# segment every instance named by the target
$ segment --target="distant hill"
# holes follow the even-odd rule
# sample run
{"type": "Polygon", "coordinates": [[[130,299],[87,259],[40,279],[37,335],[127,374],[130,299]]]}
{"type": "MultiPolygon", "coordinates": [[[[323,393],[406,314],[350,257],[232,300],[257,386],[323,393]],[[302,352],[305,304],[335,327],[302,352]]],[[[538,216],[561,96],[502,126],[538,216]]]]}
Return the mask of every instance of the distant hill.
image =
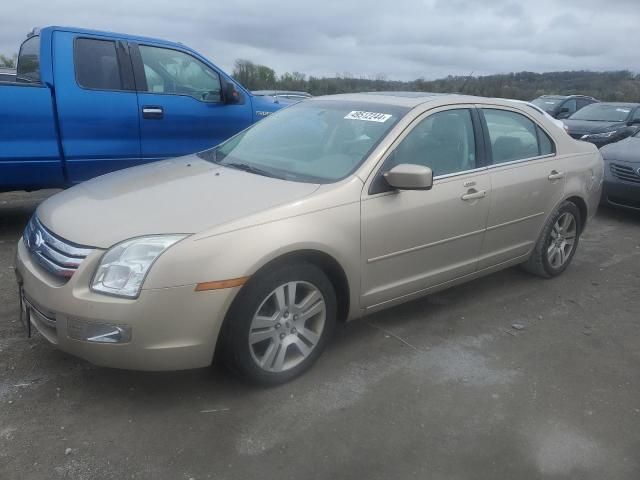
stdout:
{"type": "Polygon", "coordinates": [[[354,78],[347,75],[338,75],[334,77],[310,77],[298,72],[286,73],[277,77],[272,69],[246,60],[237,60],[233,76],[250,90],[263,89],[303,90],[315,95],[372,91],[400,91],[456,92],[473,95],[530,100],[544,94],[579,94],[590,95],[605,101],[621,101],[640,102],[640,76],[629,71],[600,72],[582,71],[575,71],[540,73],[524,72],[473,77],[451,76],[441,79],[429,81],[422,79],[411,81],[394,81],[383,78],[354,78]]]}

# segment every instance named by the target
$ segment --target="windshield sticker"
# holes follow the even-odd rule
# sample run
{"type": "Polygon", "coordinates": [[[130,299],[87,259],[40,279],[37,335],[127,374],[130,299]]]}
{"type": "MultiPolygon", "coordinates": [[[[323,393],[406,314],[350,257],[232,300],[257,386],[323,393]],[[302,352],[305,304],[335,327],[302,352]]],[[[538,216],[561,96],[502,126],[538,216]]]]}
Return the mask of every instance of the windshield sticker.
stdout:
{"type": "Polygon", "coordinates": [[[616,111],[623,113],[627,113],[627,115],[630,111],[630,109],[620,108],[616,108],[616,111]]]}
{"type": "Polygon", "coordinates": [[[343,118],[345,119],[360,120],[365,121],[369,121],[383,123],[393,116],[390,114],[379,113],[362,111],[352,111],[343,118]]]}
{"type": "Polygon", "coordinates": [[[552,101],[546,101],[545,103],[549,105],[554,105],[558,102],[552,101]]]}

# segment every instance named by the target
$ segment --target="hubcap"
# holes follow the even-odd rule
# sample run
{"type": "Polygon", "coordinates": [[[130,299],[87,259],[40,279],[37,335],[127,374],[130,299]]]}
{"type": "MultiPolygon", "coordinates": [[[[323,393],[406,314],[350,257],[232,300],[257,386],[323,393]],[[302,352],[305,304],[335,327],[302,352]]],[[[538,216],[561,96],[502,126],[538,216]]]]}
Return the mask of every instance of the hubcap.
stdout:
{"type": "Polygon", "coordinates": [[[558,219],[551,230],[549,246],[547,252],[547,258],[550,265],[554,268],[562,267],[570,257],[575,245],[577,229],[575,217],[571,213],[565,212],[558,219]]]}
{"type": "Polygon", "coordinates": [[[308,357],[317,345],[324,329],[326,314],[326,307],[324,297],[317,287],[307,282],[295,281],[280,286],[271,292],[260,305],[253,317],[249,332],[249,345],[252,357],[259,367],[269,372],[282,372],[295,367],[308,357]]]}

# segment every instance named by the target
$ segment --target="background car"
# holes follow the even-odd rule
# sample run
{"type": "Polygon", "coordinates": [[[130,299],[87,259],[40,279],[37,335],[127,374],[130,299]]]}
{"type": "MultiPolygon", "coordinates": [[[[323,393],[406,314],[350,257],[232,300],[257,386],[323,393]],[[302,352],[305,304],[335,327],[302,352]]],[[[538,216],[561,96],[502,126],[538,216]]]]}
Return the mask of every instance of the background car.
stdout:
{"type": "Polygon", "coordinates": [[[538,106],[533,103],[514,99],[510,101],[526,105],[532,108],[548,119],[548,120],[567,133],[568,133],[568,127],[564,123],[564,122],[553,117],[547,112],[538,106]]]}
{"type": "Polygon", "coordinates": [[[597,103],[588,106],[577,112],[564,122],[567,126],[570,134],[573,138],[590,142],[599,147],[619,141],[637,132],[640,128],[640,103],[597,103]]]}
{"type": "Polygon", "coordinates": [[[15,82],[16,80],[16,71],[15,69],[7,68],[0,67],[0,82],[15,82]]]}
{"type": "Polygon", "coordinates": [[[558,95],[544,95],[533,100],[530,102],[541,108],[555,118],[562,119],[570,117],[574,113],[588,105],[599,101],[591,96],[575,95],[564,96],[558,95]]]}
{"type": "Polygon", "coordinates": [[[256,96],[269,96],[274,97],[274,101],[284,100],[293,103],[307,99],[312,97],[312,95],[306,92],[302,91],[292,91],[270,90],[257,90],[250,92],[256,96]]]}
{"type": "Polygon", "coordinates": [[[640,131],[634,135],[616,143],[607,145],[601,149],[605,164],[605,176],[601,204],[640,211],[640,131]]]}
{"type": "Polygon", "coordinates": [[[39,206],[17,247],[16,272],[27,317],[45,337],[59,348],[100,365],[142,370],[174,370],[209,366],[215,354],[254,381],[271,384],[286,382],[311,366],[322,352],[336,323],[356,318],[516,264],[543,278],[557,277],[570,265],[583,229],[598,207],[603,167],[601,155],[591,143],[575,142],[537,110],[510,101],[455,95],[412,93],[335,95],[299,102],[258,123],[216,147],[200,153],[108,174],[52,196],[39,206]]]}

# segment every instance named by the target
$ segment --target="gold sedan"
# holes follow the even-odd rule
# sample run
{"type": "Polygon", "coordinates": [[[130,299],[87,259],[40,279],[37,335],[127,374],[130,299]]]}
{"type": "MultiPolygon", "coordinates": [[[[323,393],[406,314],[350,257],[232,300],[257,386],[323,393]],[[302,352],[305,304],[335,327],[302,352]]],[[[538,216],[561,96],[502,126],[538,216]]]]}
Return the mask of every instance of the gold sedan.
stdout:
{"type": "Polygon", "coordinates": [[[149,370],[174,370],[209,366],[216,352],[245,376],[263,383],[283,383],[309,368],[321,354],[337,321],[345,321],[518,264],[543,277],[556,277],[569,266],[581,234],[598,205],[603,177],[603,160],[594,145],[573,140],[539,111],[525,104],[496,99],[416,93],[342,95],[310,99],[278,112],[209,151],[108,174],[53,196],[38,207],[18,245],[16,268],[25,318],[49,341],[65,351],[106,367],[149,370]]]}

